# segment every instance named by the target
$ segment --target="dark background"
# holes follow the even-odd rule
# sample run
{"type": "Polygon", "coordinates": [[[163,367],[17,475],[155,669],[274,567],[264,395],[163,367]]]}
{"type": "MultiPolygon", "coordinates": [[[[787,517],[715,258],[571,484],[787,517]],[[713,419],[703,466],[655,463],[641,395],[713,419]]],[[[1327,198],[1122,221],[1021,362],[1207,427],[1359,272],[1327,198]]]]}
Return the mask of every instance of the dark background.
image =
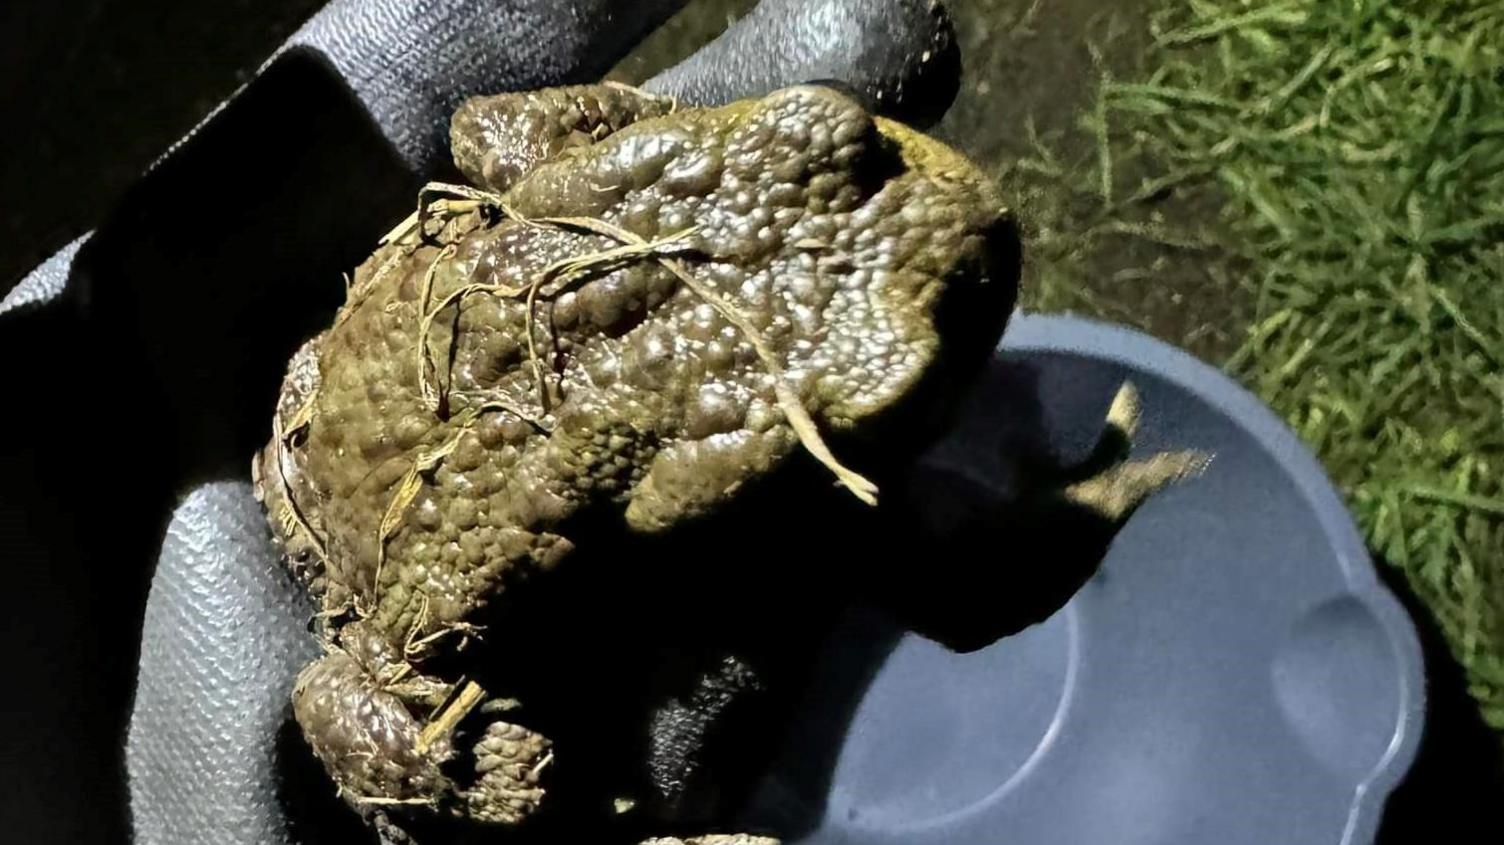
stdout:
{"type": "Polygon", "coordinates": [[[322,0],[10,0],[0,4],[0,189],[0,288],[7,289],[36,265],[102,218],[129,184],[166,149],[251,76],[258,66],[302,21],[323,5],[322,0]]]}

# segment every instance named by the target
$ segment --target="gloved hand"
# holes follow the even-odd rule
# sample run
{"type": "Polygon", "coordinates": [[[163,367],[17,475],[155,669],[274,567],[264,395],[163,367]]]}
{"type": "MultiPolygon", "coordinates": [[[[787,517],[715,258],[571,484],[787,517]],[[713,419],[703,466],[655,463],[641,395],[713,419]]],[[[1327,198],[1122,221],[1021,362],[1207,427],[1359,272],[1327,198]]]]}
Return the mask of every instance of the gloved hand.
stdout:
{"type": "MultiPolygon", "coordinates": [[[[277,378],[296,340],[324,322],[338,294],[329,267],[351,267],[397,209],[411,204],[414,184],[443,167],[448,111],[461,95],[581,80],[677,3],[648,0],[632,11],[608,0],[429,0],[425,3],[337,0],[294,37],[290,49],[229,109],[155,169],[147,196],[128,199],[115,224],[59,255],[0,303],[0,334],[8,351],[31,350],[34,340],[70,332],[85,339],[53,358],[33,358],[19,388],[49,419],[47,431],[33,431],[24,456],[5,456],[19,479],[35,460],[37,476],[58,480],[38,501],[38,545],[60,561],[55,575],[42,575],[46,553],[28,573],[55,581],[58,603],[70,602],[74,641],[109,645],[96,661],[90,649],[40,648],[28,658],[65,680],[42,690],[35,707],[56,719],[48,694],[79,708],[112,706],[135,679],[125,756],[132,830],[142,845],[363,841],[357,821],[347,812],[327,818],[309,807],[330,790],[294,732],[285,730],[292,677],[317,649],[307,630],[311,609],[281,568],[248,482],[251,446],[265,440],[277,378]],[[138,617],[132,553],[153,553],[160,550],[147,598],[137,677],[119,663],[138,617]],[[253,116],[271,114],[298,97],[308,137],[279,144],[253,116]],[[185,216],[173,232],[124,212],[162,204],[162,195],[202,198],[202,204],[171,204],[185,216]],[[358,174],[394,163],[411,178],[364,184],[358,174]],[[375,133],[346,141],[341,115],[371,119],[375,133]],[[239,136],[242,158],[226,160],[212,149],[227,136],[239,136]],[[175,261],[170,279],[156,268],[164,253],[175,261]],[[240,254],[257,256],[256,267],[234,266],[240,254]],[[289,200],[300,204],[289,222],[280,211],[289,200]],[[97,519],[73,523],[96,504],[97,519]],[[204,184],[206,170],[227,178],[204,184]]],[[[693,102],[719,102],[811,79],[839,81],[887,110],[922,118],[934,108],[904,110],[899,91],[912,94],[945,73],[949,32],[930,0],[766,0],[751,15],[690,59],[645,86],[693,102]]],[[[57,836],[91,787],[108,802],[115,770],[108,767],[36,788],[39,812],[52,803],[49,840],[90,841],[86,819],[78,836],[57,836]]],[[[65,733],[55,746],[82,742],[96,756],[110,748],[110,728],[65,733]]],[[[929,107],[949,100],[944,91],[910,100],[929,107]]]]}

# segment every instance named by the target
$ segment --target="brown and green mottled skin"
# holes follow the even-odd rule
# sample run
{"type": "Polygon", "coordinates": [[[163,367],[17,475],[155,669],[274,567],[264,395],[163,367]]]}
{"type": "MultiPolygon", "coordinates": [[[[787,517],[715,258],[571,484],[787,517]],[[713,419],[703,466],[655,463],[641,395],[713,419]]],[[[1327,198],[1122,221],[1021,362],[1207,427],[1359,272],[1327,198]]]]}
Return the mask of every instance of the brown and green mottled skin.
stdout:
{"type": "MultiPolygon", "coordinates": [[[[424,401],[420,387],[420,297],[432,266],[432,304],[468,282],[523,286],[554,261],[617,246],[610,238],[540,227],[477,212],[448,221],[431,243],[385,245],[360,267],[336,322],[294,357],[277,412],[281,438],[258,455],[259,488],[287,549],[328,611],[326,656],[303,672],[294,708],[305,735],[351,803],[365,810],[420,804],[481,821],[520,822],[542,801],[548,742],[524,728],[497,721],[472,748],[454,748],[448,737],[419,752],[416,737],[448,684],[424,673],[424,663],[460,643],[459,632],[407,651],[404,644],[463,626],[512,584],[562,565],[573,547],[566,522],[588,510],[620,512],[630,531],[659,532],[713,511],[801,451],[775,396],[773,378],[742,333],[656,261],[638,259],[539,304],[532,324],[521,300],[475,293],[440,313],[428,338],[449,400],[442,414],[424,401]],[[459,437],[454,449],[429,473],[382,550],[381,522],[401,483],[420,456],[459,437]],[[546,359],[551,401],[544,407],[529,355],[528,331],[546,359]],[[438,766],[454,755],[475,759],[475,781],[458,783],[438,766]],[[468,414],[485,403],[501,403],[533,419],[505,410],[468,414]]],[[[470,100],[453,118],[453,148],[460,170],[524,217],[591,217],[651,240],[688,229],[686,269],[755,323],[785,370],[784,377],[822,430],[835,438],[894,415],[947,350],[937,324],[941,306],[992,308],[976,315],[977,331],[997,335],[1016,275],[1013,258],[993,254],[993,235],[1009,223],[992,188],[964,157],[913,130],[869,115],[858,103],[828,88],[804,86],[714,109],[690,109],[622,87],[588,86],[470,100]]]]}

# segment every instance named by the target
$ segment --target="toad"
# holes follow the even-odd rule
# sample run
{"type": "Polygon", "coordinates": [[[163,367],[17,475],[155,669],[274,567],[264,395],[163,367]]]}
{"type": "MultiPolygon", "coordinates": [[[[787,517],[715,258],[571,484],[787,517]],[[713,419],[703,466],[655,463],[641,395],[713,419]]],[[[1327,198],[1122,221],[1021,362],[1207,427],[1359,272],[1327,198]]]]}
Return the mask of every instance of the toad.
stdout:
{"type": "MultiPolygon", "coordinates": [[[[661,533],[714,513],[791,461],[810,462],[861,501],[875,502],[877,486],[838,457],[841,444],[889,432],[949,369],[986,359],[1012,307],[1017,256],[997,244],[1011,222],[991,184],[963,155],[910,128],[874,115],[835,88],[807,84],[718,108],[692,108],[624,86],[595,85],[475,98],[458,109],[450,126],[454,161],[471,185],[430,184],[419,197],[419,211],[397,226],[355,272],[333,324],[292,357],[275,414],[272,440],[255,458],[255,484],[289,560],[315,597],[325,654],[300,674],[293,696],[295,718],[344,800],[375,823],[423,812],[499,826],[518,825],[547,803],[551,740],[514,717],[516,702],[493,697],[463,672],[464,649],[481,637],[480,613],[517,586],[568,564],[583,516],[614,519],[630,532],[661,533]]],[[[695,842],[756,842],[740,835],[695,842]]]]}

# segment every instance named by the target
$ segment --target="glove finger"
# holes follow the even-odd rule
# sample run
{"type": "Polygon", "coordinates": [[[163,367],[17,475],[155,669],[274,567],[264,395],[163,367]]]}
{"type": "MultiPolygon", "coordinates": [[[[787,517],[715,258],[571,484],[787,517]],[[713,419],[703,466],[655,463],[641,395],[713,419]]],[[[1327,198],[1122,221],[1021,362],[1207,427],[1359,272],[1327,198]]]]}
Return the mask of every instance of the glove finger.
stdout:
{"type": "Polygon", "coordinates": [[[312,608],[278,563],[261,510],[244,482],[214,482],[194,489],[172,515],[146,605],[137,689],[128,731],[126,758],[135,841],[141,845],[189,845],[204,842],[253,845],[290,842],[278,800],[277,737],[289,715],[289,697],[295,674],[318,650],[306,627],[312,608]]]}
{"type": "Polygon", "coordinates": [[[719,104],[804,82],[832,80],[852,89],[873,110],[921,125],[937,120],[953,99],[959,78],[959,61],[949,14],[937,0],[762,0],[750,13],[709,44],[679,64],[645,82],[645,90],[676,97],[693,104],[719,104]]]}
{"type": "Polygon", "coordinates": [[[290,47],[311,47],[332,64],[401,155],[420,173],[446,162],[449,117],[461,101],[468,96],[541,87],[598,77],[643,34],[683,5],[685,0],[513,0],[504,3],[493,0],[337,0],[311,19],[289,42],[290,47]]]}

